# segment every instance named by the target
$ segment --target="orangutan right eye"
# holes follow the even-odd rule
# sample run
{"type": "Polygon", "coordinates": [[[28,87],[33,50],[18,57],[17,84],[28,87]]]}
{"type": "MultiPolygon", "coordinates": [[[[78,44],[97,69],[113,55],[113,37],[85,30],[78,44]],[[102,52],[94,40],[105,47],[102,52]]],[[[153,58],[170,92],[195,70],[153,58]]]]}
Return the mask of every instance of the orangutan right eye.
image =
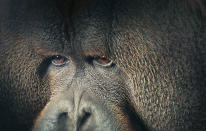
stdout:
{"type": "Polygon", "coordinates": [[[103,56],[104,57],[102,57],[96,56],[98,57],[94,57],[93,62],[94,65],[97,65],[105,67],[109,67],[113,65],[113,61],[103,56]]]}

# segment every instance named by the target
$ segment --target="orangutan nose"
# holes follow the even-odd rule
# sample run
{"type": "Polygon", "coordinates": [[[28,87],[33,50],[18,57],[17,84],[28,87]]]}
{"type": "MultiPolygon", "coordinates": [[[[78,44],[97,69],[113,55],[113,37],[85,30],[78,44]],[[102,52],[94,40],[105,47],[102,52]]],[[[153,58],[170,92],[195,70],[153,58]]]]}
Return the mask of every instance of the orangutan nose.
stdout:
{"type": "Polygon", "coordinates": [[[82,109],[79,114],[64,112],[59,114],[57,122],[57,130],[60,131],[88,131],[86,130],[90,131],[95,130],[95,125],[96,125],[95,121],[95,117],[92,113],[90,109],[82,109]]]}

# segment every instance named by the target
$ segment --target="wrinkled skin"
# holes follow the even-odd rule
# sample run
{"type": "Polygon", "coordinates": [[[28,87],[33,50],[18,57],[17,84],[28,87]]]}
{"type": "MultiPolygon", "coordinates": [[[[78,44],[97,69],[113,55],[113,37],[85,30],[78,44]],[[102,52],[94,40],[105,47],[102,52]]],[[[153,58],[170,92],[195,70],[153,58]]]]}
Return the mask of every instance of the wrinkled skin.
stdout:
{"type": "Polygon", "coordinates": [[[200,0],[124,0],[88,0],[84,1],[78,0],[74,1],[68,0],[57,1],[51,0],[0,0],[0,112],[1,117],[0,124],[0,130],[8,131],[15,130],[54,131],[104,131],[161,130],[206,130],[206,44],[206,19],[204,3],[200,0]],[[64,57],[63,61],[56,59],[56,55],[64,57]],[[60,66],[53,62],[60,62],[60,66]]]}

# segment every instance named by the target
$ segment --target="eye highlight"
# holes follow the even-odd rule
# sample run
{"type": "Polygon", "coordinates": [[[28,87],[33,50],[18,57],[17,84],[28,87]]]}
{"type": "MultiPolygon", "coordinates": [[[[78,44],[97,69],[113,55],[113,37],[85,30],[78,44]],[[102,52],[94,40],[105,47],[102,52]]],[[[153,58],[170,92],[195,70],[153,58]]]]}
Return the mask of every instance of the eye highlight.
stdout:
{"type": "Polygon", "coordinates": [[[66,57],[59,55],[54,55],[56,56],[52,56],[52,60],[51,63],[55,66],[63,66],[69,63],[69,61],[66,57]]]}

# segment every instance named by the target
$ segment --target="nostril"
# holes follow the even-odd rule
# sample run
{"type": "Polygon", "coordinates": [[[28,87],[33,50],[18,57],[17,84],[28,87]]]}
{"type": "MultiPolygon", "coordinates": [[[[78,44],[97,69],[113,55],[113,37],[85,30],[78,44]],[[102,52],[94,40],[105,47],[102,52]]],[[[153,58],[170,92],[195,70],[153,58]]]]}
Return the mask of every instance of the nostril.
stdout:
{"type": "Polygon", "coordinates": [[[78,126],[77,127],[79,131],[84,125],[86,125],[87,122],[91,116],[91,113],[89,112],[83,111],[83,112],[82,116],[79,117],[78,122],[78,126]]]}
{"type": "Polygon", "coordinates": [[[71,118],[68,117],[68,113],[66,112],[62,112],[64,113],[59,114],[58,118],[58,122],[57,126],[58,124],[57,129],[59,131],[64,131],[71,130],[73,127],[71,118]]]}
{"type": "Polygon", "coordinates": [[[58,124],[62,126],[65,126],[65,123],[68,119],[68,113],[66,112],[62,112],[64,113],[59,114],[58,119],[58,124]]]}
{"type": "Polygon", "coordinates": [[[65,119],[67,118],[68,114],[67,112],[65,112],[61,113],[58,117],[58,120],[65,119]]]}

